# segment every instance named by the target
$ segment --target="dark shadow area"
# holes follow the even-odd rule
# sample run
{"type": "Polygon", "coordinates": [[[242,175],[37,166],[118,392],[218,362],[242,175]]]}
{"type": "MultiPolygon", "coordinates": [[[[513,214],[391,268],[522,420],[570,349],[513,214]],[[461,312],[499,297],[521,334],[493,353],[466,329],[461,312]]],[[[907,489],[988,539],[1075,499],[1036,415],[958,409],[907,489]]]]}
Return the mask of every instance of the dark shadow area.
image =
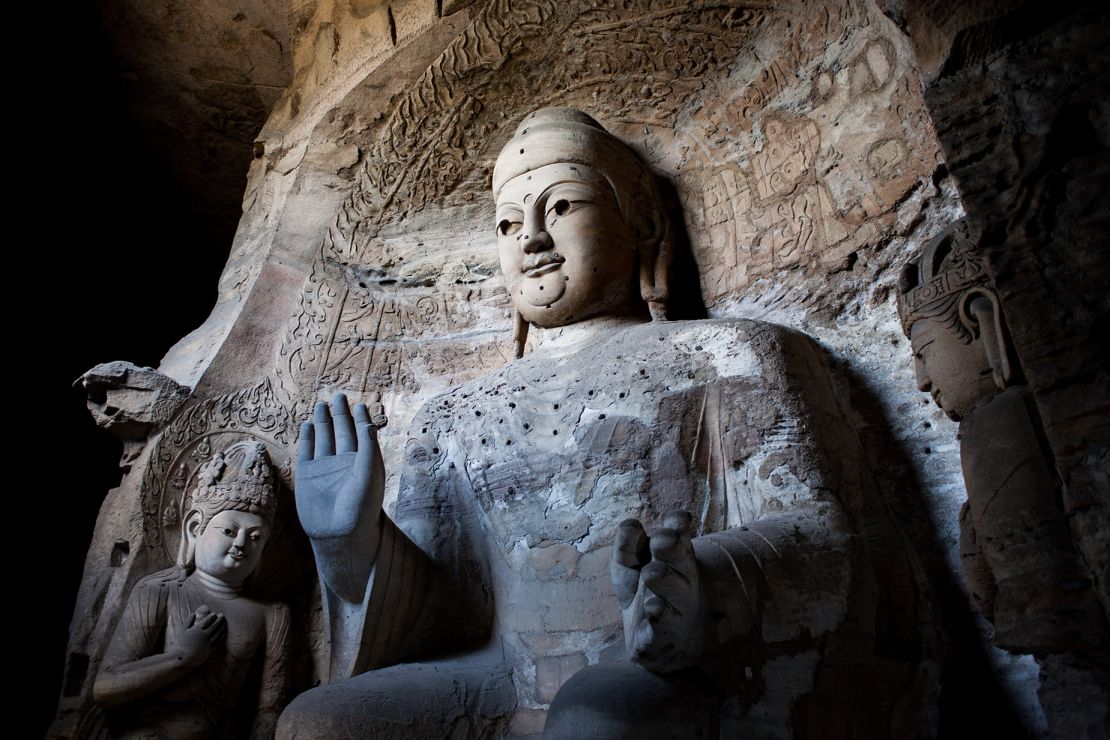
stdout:
{"type": "Polygon", "coordinates": [[[700,272],[691,250],[689,236],[686,232],[682,206],[673,183],[666,178],[656,175],[655,179],[661,203],[668,220],[670,248],[669,290],[667,316],[668,320],[694,320],[708,318],[708,313],[701,293],[700,272]]]}
{"type": "Polygon", "coordinates": [[[61,685],[68,628],[91,535],[104,494],[118,483],[119,442],[95,426],[85,409],[83,392],[72,385],[83,372],[97,363],[119,359],[154,367],[172,344],[203,322],[215,301],[217,282],[237,227],[234,218],[218,222],[195,211],[192,198],[170,179],[160,153],[149,148],[127,112],[131,81],[116,68],[95,8],[91,3],[52,14],[49,62],[42,61],[22,80],[26,139],[14,143],[21,194],[16,213],[21,232],[17,268],[32,304],[30,363],[39,367],[20,371],[16,417],[24,428],[17,435],[26,450],[18,464],[47,490],[14,492],[17,539],[9,551],[46,557],[21,569],[15,592],[26,609],[13,656],[26,687],[8,733],[14,737],[42,737],[52,720],[61,685]]]}
{"type": "MultiPolygon", "coordinates": [[[[925,506],[927,495],[905,450],[892,433],[885,414],[898,412],[885,406],[850,365],[833,363],[832,374],[850,408],[856,432],[878,482],[886,512],[898,536],[907,541],[918,560],[912,565],[919,596],[918,616],[925,650],[932,651],[940,667],[940,692],[937,710],[937,738],[988,737],[1024,738],[1032,736],[997,682],[975,622],[975,616],[955,574],[948,568],[944,546],[925,506]]],[[[905,619],[907,615],[889,615],[893,619],[905,619]]]]}

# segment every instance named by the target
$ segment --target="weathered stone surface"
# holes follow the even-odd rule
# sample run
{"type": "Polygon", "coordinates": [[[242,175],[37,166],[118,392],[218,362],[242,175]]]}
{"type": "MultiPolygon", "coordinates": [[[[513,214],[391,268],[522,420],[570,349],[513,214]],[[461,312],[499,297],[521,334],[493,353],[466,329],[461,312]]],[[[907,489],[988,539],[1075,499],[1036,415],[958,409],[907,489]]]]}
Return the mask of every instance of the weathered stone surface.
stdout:
{"type": "MultiPolygon", "coordinates": [[[[676,316],[754,317],[801,329],[818,341],[839,364],[832,381],[851,404],[850,418],[888,508],[924,561],[915,586],[939,595],[936,628],[954,645],[963,607],[951,581],[959,558],[958,512],[963,499],[954,424],[917,395],[892,304],[897,269],[962,209],[947,168],[958,174],[966,205],[1006,199],[1034,249],[1006,248],[1026,262],[1009,264],[987,243],[989,264],[1011,321],[1015,344],[1023,358],[1073,512],[1094,512],[1105,482],[1100,410],[1101,388],[1083,386],[1084,368],[1101,367],[1084,335],[1100,302],[1077,277],[1100,274],[1092,220],[1074,219],[1099,190],[1104,116],[1085,89],[1101,73],[1090,24],[1072,23],[1065,8],[1034,32],[978,35],[960,30],[996,16],[997,8],[951,14],[953,25],[917,22],[944,5],[901,10],[909,38],[870,3],[691,5],[658,1],[629,8],[589,2],[453,2],[390,3],[299,3],[290,15],[291,80],[262,131],[250,167],[241,223],[210,319],[168,353],[159,371],[196,391],[163,433],[151,437],[101,514],[75,618],[62,726],[74,727],[87,706],[89,685],[127,592],[141,576],[167,565],[177,537],[162,515],[184,490],[174,482],[195,451],[246,436],[264,441],[287,484],[296,422],[334,389],[366,402],[379,392],[391,423],[379,434],[388,476],[384,508],[395,507],[406,437],[416,411],[428,399],[500,367],[514,356],[510,303],[496,266],[493,208],[486,194],[495,156],[525,114],[546,104],[574,105],[595,115],[668,179],[671,223],[693,257],[675,266],[697,276],[701,295],[671,296],[676,316]],[[1052,108],[1036,101],[1054,83],[1035,52],[1063,38],[1083,64],[1052,108]],[[1012,148],[1018,166],[973,173],[975,141],[1012,148]],[[932,101],[947,100],[952,115],[933,109],[943,138],[968,136],[942,159],[918,80],[924,70],[932,101]],[[1037,332],[1043,304],[1066,342],[1037,332]],[[997,110],[1016,137],[989,136],[997,110]],[[940,69],[986,72],[988,85],[940,69]],[[1066,361],[1054,369],[1056,346],[1065,346],[1066,361]],[[1019,211],[1031,198],[1045,208],[1019,211]]],[[[558,531],[538,531],[519,567],[538,583],[605,573],[604,564],[567,552],[558,531]]],[[[744,717],[774,716],[808,692],[806,654],[767,662],[794,688],[768,695],[744,717]]],[[[562,657],[584,654],[572,630],[521,635],[527,651],[562,657]]],[[[996,669],[1026,707],[1033,695],[1036,667],[995,653],[996,669]]],[[[958,655],[949,655],[947,702],[982,688],[958,655]]],[[[325,673],[319,613],[305,611],[302,620],[317,677],[325,673]]],[[[1083,515],[1071,522],[1086,537],[1088,562],[1099,562],[1098,519],[1083,515]]],[[[537,733],[543,709],[520,706],[512,726],[537,733]]]]}
{"type": "MultiPolygon", "coordinates": [[[[1107,459],[1110,442],[1110,394],[1105,343],[1096,340],[1108,307],[1105,286],[1110,278],[1110,263],[1105,248],[1109,208],[1103,194],[1110,174],[1110,138],[1106,134],[1110,18],[1100,3],[890,3],[885,11],[906,29],[921,61],[925,82],[925,99],[993,283],[1029,388],[1047,463],[1060,486],[1063,509],[1085,569],[1106,614],[1110,607],[1106,589],[1110,573],[1110,490],[1107,459]]],[[[1044,705],[1065,713],[1048,719],[1052,732],[1061,737],[1071,710],[1058,697],[1069,690],[1052,687],[1057,672],[1042,671],[1042,697],[1056,697],[1044,705]]],[[[1103,723],[1109,707],[1102,700],[1103,723]]],[[[1064,684],[1075,687],[1074,675],[1064,684]]]]}
{"type": "Polygon", "coordinates": [[[97,424],[117,436],[125,444],[120,467],[127,471],[136,457],[140,454],[148,436],[159,431],[167,425],[177,410],[188,398],[190,390],[151,368],[140,368],[130,363],[117,361],[98,365],[84,373],[78,381],[86,390],[88,408],[97,424]]]}
{"type": "Polygon", "coordinates": [[[211,226],[234,226],[243,189],[243,172],[252,159],[252,142],[291,78],[289,4],[280,0],[238,0],[234,2],[171,2],[161,3],[133,2],[97,2],[101,30],[114,52],[118,74],[117,82],[152,158],[168,169],[193,200],[192,210],[211,226]]]}
{"type": "Polygon", "coordinates": [[[215,453],[200,472],[181,523],[182,542],[176,566],[144,578],[133,589],[98,672],[93,690],[94,701],[108,712],[106,724],[113,735],[154,735],[166,737],[226,736],[233,727],[252,727],[252,736],[269,736],[287,699],[290,665],[290,622],[288,606],[256,601],[247,586],[260,565],[265,547],[276,550],[286,543],[271,543],[278,504],[269,457],[261,442],[237,443],[215,453]],[[243,696],[257,697],[244,703],[243,696]]]}

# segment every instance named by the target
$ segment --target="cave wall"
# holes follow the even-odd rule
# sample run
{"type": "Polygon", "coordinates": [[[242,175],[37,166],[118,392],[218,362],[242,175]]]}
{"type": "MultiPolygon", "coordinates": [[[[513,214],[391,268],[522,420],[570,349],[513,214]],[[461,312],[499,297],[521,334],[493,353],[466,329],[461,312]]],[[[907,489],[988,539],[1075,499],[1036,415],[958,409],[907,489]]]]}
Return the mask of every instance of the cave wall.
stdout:
{"type": "MultiPolygon", "coordinates": [[[[1017,77],[1044,79],[1027,47],[1069,37],[1081,48],[1097,45],[1083,25],[1066,20],[1037,35],[988,43],[965,33],[966,49],[991,48],[990,63],[965,53],[959,60],[991,81],[951,71],[960,28],[921,33],[927,13],[861,2],[767,6],[741,2],[696,4],[355,2],[297,3],[288,14],[290,75],[254,145],[240,222],[212,315],[166,355],[159,370],[194,391],[174,420],[152,432],[102,509],[71,634],[71,652],[90,676],[117,616],[111,607],[136,579],[171,557],[174,521],[164,513],[180,500],[200,450],[226,435],[253,434],[270,446],[287,482],[297,425],[314,400],[337,388],[362,401],[380,392],[390,422],[381,436],[394,497],[405,431],[420,402],[511,359],[508,301],[497,272],[489,182],[493,159],[523,116],[541,105],[576,105],[595,116],[673,184],[675,220],[683,225],[708,316],[760,318],[798,328],[817,339],[838,362],[884,483],[887,501],[921,555],[922,585],[935,594],[938,651],[983,650],[1017,723],[1038,734],[1045,728],[1035,697],[1036,665],[985,646],[987,626],[969,613],[958,575],[957,513],[964,497],[954,425],[915,388],[910,351],[894,312],[894,288],[901,264],[965,209],[983,232],[994,274],[1041,406],[1070,495],[1097,499],[1106,450],[1089,440],[1105,439],[1105,376],[1088,376],[1102,358],[1085,338],[1100,308],[1083,276],[1106,265],[1089,259],[1100,232],[1094,225],[1046,230],[1094,200],[1106,161],[1082,155],[1084,142],[1105,142],[1105,109],[1069,87],[1050,111],[1020,96],[998,105],[1017,77]],[[1029,194],[1020,186],[1064,157],[1073,178],[1051,179],[1029,194]],[[1060,347],[1037,329],[1042,303],[1063,332],[1060,347]],[[1002,164],[982,174],[982,142],[1008,149],[989,153],[1002,164]],[[975,110],[1022,112],[999,123],[975,110]],[[992,134],[1014,120],[1022,124],[1010,140],[992,134]]],[[[79,722],[87,706],[87,683],[71,678],[62,699],[62,727],[79,722]]],[[[1088,78],[1107,67],[1088,63],[1088,78]]]]}

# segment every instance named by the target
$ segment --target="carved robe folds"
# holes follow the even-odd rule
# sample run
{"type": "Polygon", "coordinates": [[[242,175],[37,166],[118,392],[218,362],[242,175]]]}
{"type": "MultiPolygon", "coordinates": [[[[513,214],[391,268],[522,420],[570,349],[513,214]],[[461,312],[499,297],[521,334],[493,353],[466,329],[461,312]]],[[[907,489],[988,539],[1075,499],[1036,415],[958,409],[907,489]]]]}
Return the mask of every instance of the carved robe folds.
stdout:
{"type": "Polygon", "coordinates": [[[752,320],[638,324],[577,346],[540,349],[498,371],[430,400],[412,423],[399,499],[382,541],[364,616],[361,669],[463,652],[466,656],[432,663],[394,665],[303,694],[284,713],[279,735],[372,733],[419,737],[465,727],[467,733],[534,734],[561,683],[586,664],[619,660],[624,652],[621,615],[609,578],[610,546],[619,521],[639,516],[650,529],[670,510],[685,509],[694,516],[695,542],[715,633],[701,664],[718,684],[722,735],[790,726],[882,737],[912,732],[917,718],[913,699],[894,712],[917,679],[916,591],[905,554],[886,517],[870,472],[817,348],[805,336],[752,320]],[[865,696],[866,708],[844,699],[865,696]]]}

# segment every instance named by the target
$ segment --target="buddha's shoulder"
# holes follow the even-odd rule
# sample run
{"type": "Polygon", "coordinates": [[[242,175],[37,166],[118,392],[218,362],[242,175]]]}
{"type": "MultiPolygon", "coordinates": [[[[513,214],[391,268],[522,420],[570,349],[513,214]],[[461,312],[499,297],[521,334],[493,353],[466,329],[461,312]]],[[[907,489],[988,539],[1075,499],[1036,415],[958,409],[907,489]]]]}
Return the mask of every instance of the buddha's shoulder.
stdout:
{"type": "Polygon", "coordinates": [[[653,322],[637,326],[613,336],[610,341],[614,344],[634,346],[641,346],[643,350],[654,354],[687,351],[691,341],[701,344],[703,348],[707,346],[725,346],[734,347],[739,344],[757,344],[778,343],[804,336],[795,331],[774,323],[750,319],[721,318],[700,320],[653,322]]]}
{"type": "MultiPolygon", "coordinates": [[[[749,376],[774,377],[785,367],[794,364],[789,357],[812,353],[813,342],[803,334],[773,323],[747,319],[709,319],[692,321],[655,322],[634,326],[555,358],[549,357],[540,352],[531,353],[496,370],[454,388],[427,401],[421,413],[425,417],[455,418],[461,409],[475,407],[473,413],[483,413],[483,408],[501,405],[513,406],[513,397],[520,394],[548,396],[575,383],[612,385],[653,376],[656,380],[671,377],[699,384],[726,377],[749,376]]],[[[666,384],[675,391],[689,382],[666,384]]]]}

